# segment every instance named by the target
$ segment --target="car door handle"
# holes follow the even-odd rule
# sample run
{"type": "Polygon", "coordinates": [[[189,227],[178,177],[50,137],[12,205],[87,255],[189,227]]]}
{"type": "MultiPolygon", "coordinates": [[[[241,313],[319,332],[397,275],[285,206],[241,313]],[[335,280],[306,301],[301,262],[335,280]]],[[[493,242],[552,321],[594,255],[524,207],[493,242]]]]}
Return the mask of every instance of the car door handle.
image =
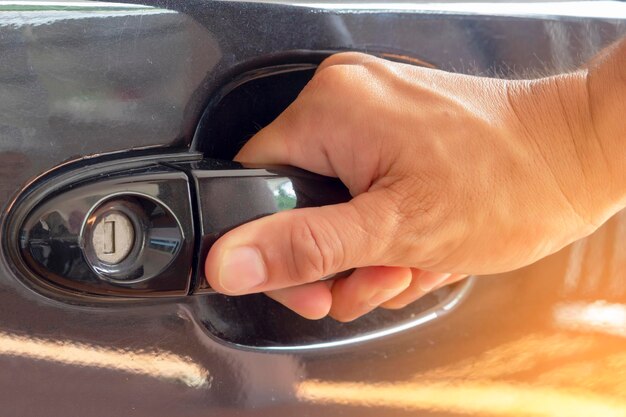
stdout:
{"type": "Polygon", "coordinates": [[[195,267],[196,277],[193,287],[193,293],[201,293],[212,292],[204,275],[203,263],[210,248],[219,237],[238,226],[252,220],[286,210],[308,207],[316,207],[349,201],[351,196],[348,190],[338,179],[323,176],[292,167],[284,166],[273,166],[243,165],[236,162],[211,159],[205,159],[195,162],[190,162],[172,165],[187,173],[192,184],[194,204],[196,208],[197,258],[195,267]]]}
{"type": "Polygon", "coordinates": [[[20,227],[19,236],[21,258],[36,280],[61,289],[96,295],[132,297],[175,296],[211,292],[203,273],[202,263],[211,246],[221,235],[243,223],[284,210],[347,202],[351,197],[347,189],[339,180],[284,166],[245,166],[236,162],[211,159],[197,159],[192,161],[149,161],[144,164],[120,164],[102,172],[99,166],[78,169],[74,175],[48,182],[21,206],[30,211],[20,227]]]}

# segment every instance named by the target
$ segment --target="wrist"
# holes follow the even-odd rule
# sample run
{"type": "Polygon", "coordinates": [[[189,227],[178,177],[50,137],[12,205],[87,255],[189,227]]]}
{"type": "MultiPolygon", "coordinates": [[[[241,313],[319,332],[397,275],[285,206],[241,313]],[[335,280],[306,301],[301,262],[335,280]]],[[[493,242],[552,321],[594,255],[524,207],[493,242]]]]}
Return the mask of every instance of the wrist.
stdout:
{"type": "Polygon", "coordinates": [[[624,205],[624,176],[615,172],[618,164],[614,155],[618,150],[612,148],[597,133],[590,107],[590,102],[588,90],[587,71],[571,73],[530,81],[510,81],[513,85],[509,99],[519,121],[522,126],[522,138],[538,155],[538,163],[545,163],[562,193],[572,208],[586,224],[585,229],[593,230],[624,205]]]}
{"type": "Polygon", "coordinates": [[[611,170],[613,178],[613,184],[616,188],[617,198],[622,202],[622,207],[626,206],[626,122],[625,118],[626,114],[626,68],[620,64],[626,57],[626,39],[605,50],[590,63],[586,72],[586,86],[588,98],[589,114],[597,137],[607,155],[607,163],[611,170]]]}

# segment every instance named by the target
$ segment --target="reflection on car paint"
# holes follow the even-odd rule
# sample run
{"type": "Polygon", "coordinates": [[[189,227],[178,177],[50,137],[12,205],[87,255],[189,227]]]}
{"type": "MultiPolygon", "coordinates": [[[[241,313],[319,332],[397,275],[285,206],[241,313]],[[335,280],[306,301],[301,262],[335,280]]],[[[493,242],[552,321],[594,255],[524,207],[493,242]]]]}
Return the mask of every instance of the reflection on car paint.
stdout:
{"type": "Polygon", "coordinates": [[[540,384],[529,385],[503,381],[462,381],[457,383],[443,382],[423,382],[370,384],[355,382],[327,382],[312,380],[301,383],[298,388],[298,395],[302,400],[320,404],[337,404],[351,406],[370,407],[442,413],[451,413],[455,415],[498,416],[524,417],[528,416],[545,417],[554,417],[558,416],[579,417],[599,416],[606,417],[622,417],[626,408],[626,402],[606,394],[593,394],[540,384]]]}
{"type": "Polygon", "coordinates": [[[209,387],[211,379],[208,371],[188,358],[160,350],[148,350],[141,352],[135,352],[125,349],[116,349],[59,339],[34,338],[29,336],[0,332],[0,356],[12,356],[38,360],[48,361],[60,364],[73,366],[99,368],[144,376],[161,380],[183,383],[192,388],[205,389],[209,387]]]}
{"type": "Polygon", "coordinates": [[[602,301],[595,301],[593,302],[570,302],[558,304],[554,308],[554,319],[555,327],[572,330],[591,332],[598,332],[617,336],[626,337],[626,305],[613,303],[609,303],[602,301]]]}

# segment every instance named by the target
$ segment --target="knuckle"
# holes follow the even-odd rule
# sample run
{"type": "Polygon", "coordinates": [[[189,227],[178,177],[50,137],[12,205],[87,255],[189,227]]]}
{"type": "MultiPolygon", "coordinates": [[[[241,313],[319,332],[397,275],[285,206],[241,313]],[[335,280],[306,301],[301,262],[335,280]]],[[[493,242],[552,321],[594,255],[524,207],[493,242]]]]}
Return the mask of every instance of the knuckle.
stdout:
{"type": "Polygon", "coordinates": [[[357,111],[364,101],[381,102],[387,84],[386,75],[392,70],[386,61],[374,58],[363,62],[347,65],[333,65],[320,69],[310,81],[302,92],[301,97],[305,97],[307,102],[315,103],[322,108],[329,106],[329,100],[349,108],[342,109],[348,116],[357,111]]]}
{"type": "Polygon", "coordinates": [[[322,232],[319,227],[312,227],[309,221],[299,217],[292,227],[291,232],[291,278],[299,284],[315,281],[330,273],[336,258],[335,244],[328,237],[328,235],[322,232]]]}
{"type": "Polygon", "coordinates": [[[350,65],[334,65],[322,69],[314,76],[307,86],[309,93],[318,93],[328,91],[334,92],[343,90],[351,87],[354,83],[355,78],[359,76],[359,74],[363,69],[359,67],[350,65]]]}
{"type": "Polygon", "coordinates": [[[373,56],[359,52],[347,51],[345,52],[340,52],[332,55],[325,59],[320,65],[321,68],[328,68],[332,66],[343,65],[350,65],[359,64],[371,59],[373,59],[373,56]]]}

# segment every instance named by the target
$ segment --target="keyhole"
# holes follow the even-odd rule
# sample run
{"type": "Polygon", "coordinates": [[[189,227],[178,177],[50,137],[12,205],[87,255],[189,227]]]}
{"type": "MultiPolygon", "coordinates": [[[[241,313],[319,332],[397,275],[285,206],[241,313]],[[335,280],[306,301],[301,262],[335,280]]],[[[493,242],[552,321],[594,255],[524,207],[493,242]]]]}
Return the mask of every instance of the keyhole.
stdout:
{"type": "Polygon", "coordinates": [[[94,227],[92,237],[92,243],[95,255],[101,261],[111,265],[119,264],[128,256],[134,246],[135,236],[135,231],[131,220],[123,213],[117,211],[113,211],[100,217],[94,227]]]}

